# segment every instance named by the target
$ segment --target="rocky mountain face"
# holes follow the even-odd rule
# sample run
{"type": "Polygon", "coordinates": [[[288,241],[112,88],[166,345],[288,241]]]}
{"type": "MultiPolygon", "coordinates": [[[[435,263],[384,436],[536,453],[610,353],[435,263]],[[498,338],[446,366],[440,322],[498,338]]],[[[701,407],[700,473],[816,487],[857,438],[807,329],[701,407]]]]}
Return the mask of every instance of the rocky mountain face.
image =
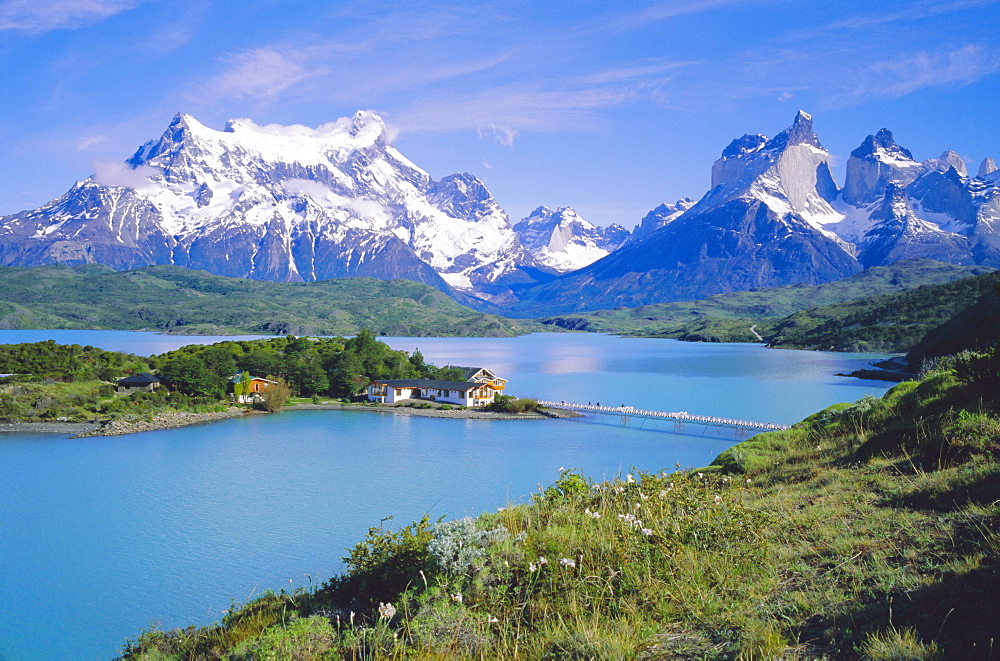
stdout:
{"type": "Polygon", "coordinates": [[[980,264],[1000,268],[1000,174],[991,158],[984,160],[976,177],[971,179],[961,158],[952,150],[920,163],[884,129],[867,137],[848,159],[844,189],[838,188],[829,165],[829,155],[813,132],[811,117],[800,110],[791,127],[772,139],[751,133],[732,141],[711,168],[711,188],[696,204],[687,199],[651,211],[622,248],[588,266],[553,281],[517,290],[520,301],[511,311],[526,316],[694,299],[731,291],[798,283],[817,284],[843,278],[865,268],[921,257],[959,264],[980,264]]]}
{"type": "Polygon", "coordinates": [[[309,281],[348,276],[413,279],[446,290],[471,292],[536,263],[522,247],[506,215],[483,184],[471,174],[453,174],[436,182],[388,143],[383,121],[371,112],[361,112],[314,129],[300,126],[258,126],[246,120],[231,121],[222,132],[207,128],[188,115],[178,114],[161,137],[143,145],[117,174],[80,181],[63,196],[35,210],[0,218],[0,264],[26,266],[48,263],[103,263],[119,269],[155,264],[174,264],[222,275],[281,281],[309,281]]]}
{"type": "Polygon", "coordinates": [[[622,245],[630,235],[630,231],[615,223],[607,227],[599,227],[580,217],[572,207],[563,207],[553,210],[541,206],[512,227],[521,243],[531,256],[543,267],[560,274],[580,269],[609,254],[622,245]]]}
{"type": "Polygon", "coordinates": [[[695,205],[696,201],[689,197],[685,197],[672,204],[665,203],[658,206],[649,212],[632,231],[627,241],[636,241],[667,225],[695,205]]]}

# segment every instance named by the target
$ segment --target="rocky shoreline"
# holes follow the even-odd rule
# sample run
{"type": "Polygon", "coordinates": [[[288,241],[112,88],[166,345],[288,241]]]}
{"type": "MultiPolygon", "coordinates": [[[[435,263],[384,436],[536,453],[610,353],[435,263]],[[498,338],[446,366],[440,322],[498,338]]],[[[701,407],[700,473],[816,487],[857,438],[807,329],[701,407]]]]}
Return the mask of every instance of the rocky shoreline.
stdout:
{"type": "MultiPolygon", "coordinates": [[[[67,434],[75,438],[119,435],[183,427],[253,414],[260,412],[231,407],[225,411],[208,413],[178,412],[161,413],[150,418],[123,418],[105,422],[22,422],[0,423],[0,432],[21,432],[67,434]]],[[[539,412],[517,414],[465,409],[442,410],[435,408],[420,409],[409,407],[381,406],[324,403],[320,404],[299,404],[285,407],[283,411],[310,410],[328,410],[351,411],[427,417],[464,419],[531,420],[580,417],[577,413],[555,409],[545,409],[539,412]]]]}
{"type": "Polygon", "coordinates": [[[381,413],[427,417],[466,419],[489,419],[522,420],[582,417],[574,412],[557,409],[544,409],[538,412],[528,413],[507,413],[470,409],[460,409],[442,410],[438,408],[416,408],[405,406],[375,406],[351,404],[320,403],[322,404],[300,404],[284,407],[284,411],[305,410],[336,410],[381,413]]]}
{"type": "Polygon", "coordinates": [[[247,413],[244,409],[232,407],[224,411],[207,413],[181,412],[167,412],[156,415],[149,419],[135,419],[123,418],[110,421],[95,429],[78,433],[75,437],[105,436],[120,435],[142,432],[183,427],[242,416],[247,413]]]}

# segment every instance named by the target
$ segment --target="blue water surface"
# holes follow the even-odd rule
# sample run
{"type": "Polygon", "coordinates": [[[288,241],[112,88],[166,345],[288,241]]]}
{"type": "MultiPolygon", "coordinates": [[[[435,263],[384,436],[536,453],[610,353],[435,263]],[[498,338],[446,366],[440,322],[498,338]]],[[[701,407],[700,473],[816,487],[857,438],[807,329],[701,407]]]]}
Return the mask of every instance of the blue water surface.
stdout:
{"type": "MultiPolygon", "coordinates": [[[[483,421],[426,418],[359,412],[301,411],[228,420],[207,425],[123,436],[71,439],[59,434],[0,433],[0,659],[105,659],[116,655],[125,639],[154,623],[164,628],[216,622],[233,601],[244,601],[263,591],[324,581],[342,567],[341,557],[374,525],[400,526],[423,516],[456,518],[527,500],[539,485],[551,484],[564,466],[598,479],[629,471],[703,465],[737,441],[732,432],[687,426],[688,435],[675,434],[671,424],[622,427],[616,419],[483,421]]],[[[432,364],[485,365],[508,379],[511,394],[789,423],[832,403],[883,392],[890,384],[832,376],[867,364],[875,356],[770,350],[754,345],[702,344],[578,334],[538,334],[515,338],[382,338],[395,348],[421,351],[432,364]]],[[[51,339],[143,354],[159,353],[184,344],[218,339],[104,331],[0,331],[0,343],[51,339]]]]}

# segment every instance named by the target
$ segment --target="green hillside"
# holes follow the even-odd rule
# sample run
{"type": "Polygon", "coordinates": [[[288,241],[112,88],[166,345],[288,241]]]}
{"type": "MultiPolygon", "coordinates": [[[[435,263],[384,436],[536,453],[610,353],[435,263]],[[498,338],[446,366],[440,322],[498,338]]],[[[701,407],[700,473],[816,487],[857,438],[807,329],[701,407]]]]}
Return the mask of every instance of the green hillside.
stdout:
{"type": "Polygon", "coordinates": [[[776,320],[806,309],[879,295],[897,293],[922,286],[940,284],[989,272],[986,267],[964,267],[928,260],[911,260],[884,267],[870,268],[850,278],[822,285],[796,285],[718,295],[698,301],[668,303],[539,319],[544,324],[575,330],[702,341],[761,342],[767,326],[776,320]]]}
{"type": "MultiPolygon", "coordinates": [[[[971,308],[980,301],[996,301],[1000,296],[1000,271],[943,284],[923,286],[902,293],[867,298],[814,308],[793,314],[772,324],[764,324],[761,331],[773,346],[819,350],[905,352],[917,345],[927,333],[971,308]]],[[[967,328],[969,323],[962,323],[961,328],[967,328]]]]}
{"type": "Polygon", "coordinates": [[[477,312],[462,306],[443,293],[425,285],[407,280],[385,281],[367,278],[352,278],[306,283],[281,283],[221,277],[179,267],[159,266],[119,272],[97,264],[74,267],[46,266],[31,268],[0,267],[0,329],[26,328],[152,330],[191,334],[257,333],[262,334],[333,335],[353,334],[365,327],[378,334],[420,336],[511,336],[537,328],[534,324],[477,312]]]}

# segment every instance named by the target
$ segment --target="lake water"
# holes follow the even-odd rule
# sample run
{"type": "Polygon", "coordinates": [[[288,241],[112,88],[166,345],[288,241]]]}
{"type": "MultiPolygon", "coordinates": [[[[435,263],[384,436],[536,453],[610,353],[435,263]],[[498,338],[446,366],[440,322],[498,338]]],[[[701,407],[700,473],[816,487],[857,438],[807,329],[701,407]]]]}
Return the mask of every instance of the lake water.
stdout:
{"type": "MultiPolygon", "coordinates": [[[[216,622],[233,601],[245,601],[264,590],[322,581],[339,571],[345,550],[385,517],[395,517],[387,526],[401,526],[424,515],[454,518],[529,499],[539,485],[550,485],[564,466],[598,479],[630,471],[704,465],[735,442],[734,433],[688,426],[689,435],[672,434],[673,426],[621,427],[616,420],[485,421],[436,419],[358,412],[302,411],[229,420],[209,425],[116,437],[79,439],[27,433],[0,433],[0,659],[104,659],[116,655],[125,639],[156,621],[163,628],[216,622]]],[[[881,393],[892,384],[832,376],[865,365],[876,356],[769,350],[754,345],[700,344],[582,334],[538,334],[515,338],[381,338],[396,349],[420,349],[429,363],[486,366],[510,380],[509,391],[518,395],[790,423],[832,403],[881,393]]],[[[184,344],[221,340],[109,331],[0,331],[0,343],[52,339],[144,354],[163,352],[184,344]]]]}

